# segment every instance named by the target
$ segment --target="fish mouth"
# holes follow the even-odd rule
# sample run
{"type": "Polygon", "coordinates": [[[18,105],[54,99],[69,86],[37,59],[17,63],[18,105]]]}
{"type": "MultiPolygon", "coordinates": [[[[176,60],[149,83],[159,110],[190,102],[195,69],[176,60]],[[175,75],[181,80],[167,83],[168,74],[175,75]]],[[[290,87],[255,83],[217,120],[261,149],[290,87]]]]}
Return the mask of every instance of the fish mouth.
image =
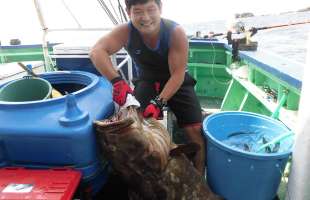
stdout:
{"type": "Polygon", "coordinates": [[[95,128],[100,132],[106,133],[110,133],[112,134],[118,131],[123,130],[127,128],[139,120],[139,117],[136,110],[132,108],[126,108],[128,109],[124,109],[115,114],[111,117],[110,118],[98,121],[94,121],[95,128]]]}
{"type": "Polygon", "coordinates": [[[102,128],[111,128],[116,129],[114,128],[121,129],[125,128],[127,127],[134,123],[134,118],[133,120],[130,116],[129,118],[123,119],[119,119],[119,120],[117,119],[113,120],[111,119],[99,121],[95,121],[94,123],[98,126],[100,126],[102,128]]]}

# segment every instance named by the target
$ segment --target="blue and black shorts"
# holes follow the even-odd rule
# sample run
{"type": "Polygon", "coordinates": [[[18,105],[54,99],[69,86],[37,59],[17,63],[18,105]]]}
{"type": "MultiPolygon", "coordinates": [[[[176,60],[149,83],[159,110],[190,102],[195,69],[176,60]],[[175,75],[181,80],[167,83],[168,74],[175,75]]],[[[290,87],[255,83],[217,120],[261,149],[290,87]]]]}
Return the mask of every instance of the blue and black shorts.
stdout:
{"type": "MultiPolygon", "coordinates": [[[[192,78],[189,74],[186,73],[185,78],[183,83],[179,89],[174,95],[167,103],[169,108],[175,115],[177,119],[178,123],[180,127],[190,126],[196,124],[202,123],[202,115],[200,103],[198,98],[194,90],[194,87],[196,83],[196,80],[192,78]]],[[[133,83],[135,84],[134,94],[136,98],[140,103],[143,110],[149,105],[151,99],[152,99],[159,95],[165,84],[165,82],[159,82],[147,80],[137,80],[133,83]],[[156,83],[159,83],[159,90],[157,92],[156,83]]]]}

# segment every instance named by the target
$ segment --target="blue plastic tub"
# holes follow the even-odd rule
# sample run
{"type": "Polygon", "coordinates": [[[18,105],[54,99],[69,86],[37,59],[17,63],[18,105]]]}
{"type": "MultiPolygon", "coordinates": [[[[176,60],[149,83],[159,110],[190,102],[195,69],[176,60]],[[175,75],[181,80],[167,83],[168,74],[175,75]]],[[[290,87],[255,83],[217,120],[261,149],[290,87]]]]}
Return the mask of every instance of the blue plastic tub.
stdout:
{"type": "Polygon", "coordinates": [[[292,140],[290,146],[284,151],[280,153],[259,153],[249,152],[234,148],[222,142],[233,134],[240,132],[262,132],[269,135],[276,136],[289,131],[287,127],[279,121],[273,119],[262,115],[246,112],[221,112],[212,115],[205,119],[203,123],[203,127],[204,133],[207,139],[207,172],[208,182],[212,190],[216,193],[228,200],[272,200],[276,195],[280,183],[281,177],[291,152],[292,140]]]}
{"type": "Polygon", "coordinates": [[[0,101],[0,167],[11,166],[16,166],[30,168],[49,168],[69,166],[81,171],[83,175],[82,182],[90,183],[95,189],[91,191],[97,192],[104,183],[107,175],[102,162],[93,127],[93,121],[110,117],[114,111],[114,104],[112,98],[112,87],[108,80],[87,72],[75,71],[65,71],[61,72],[52,72],[41,74],[40,77],[50,82],[54,88],[61,92],[64,96],[57,98],[23,102],[12,102],[0,101]]]}

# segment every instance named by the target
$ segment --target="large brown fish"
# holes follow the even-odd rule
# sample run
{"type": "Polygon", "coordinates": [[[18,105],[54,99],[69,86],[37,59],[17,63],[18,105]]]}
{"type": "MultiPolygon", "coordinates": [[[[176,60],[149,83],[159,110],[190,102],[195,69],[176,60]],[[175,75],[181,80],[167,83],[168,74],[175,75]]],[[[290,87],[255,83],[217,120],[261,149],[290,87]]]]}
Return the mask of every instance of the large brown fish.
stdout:
{"type": "Polygon", "coordinates": [[[167,131],[160,122],[152,118],[146,119],[142,118],[138,113],[135,108],[130,107],[123,110],[108,120],[98,121],[94,122],[99,142],[105,156],[112,164],[114,170],[118,172],[130,186],[132,191],[131,195],[131,199],[170,200],[217,200],[222,199],[213,194],[203,179],[193,165],[181,151],[188,148],[184,146],[181,148],[172,143],[167,131]]]}

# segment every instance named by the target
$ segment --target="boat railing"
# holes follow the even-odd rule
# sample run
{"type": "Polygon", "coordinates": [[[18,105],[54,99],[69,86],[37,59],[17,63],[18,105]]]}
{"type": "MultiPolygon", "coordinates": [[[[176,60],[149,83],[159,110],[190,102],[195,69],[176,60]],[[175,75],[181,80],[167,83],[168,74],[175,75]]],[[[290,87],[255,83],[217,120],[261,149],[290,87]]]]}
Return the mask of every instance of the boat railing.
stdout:
{"type": "Polygon", "coordinates": [[[303,70],[305,66],[299,63],[290,61],[261,50],[255,51],[239,51],[240,61],[236,62],[232,62],[232,54],[231,47],[224,43],[205,41],[190,41],[189,63],[188,67],[193,76],[197,80],[196,89],[196,93],[202,97],[202,106],[204,106],[204,101],[207,109],[214,105],[215,108],[220,108],[221,111],[229,111],[233,110],[240,111],[245,111],[258,113],[278,119],[291,129],[296,130],[297,119],[299,107],[299,101],[303,70]],[[219,103],[215,100],[213,103],[211,98],[218,98],[222,99],[219,103]]]}
{"type": "MultiPolygon", "coordinates": [[[[126,55],[126,56],[117,66],[117,70],[119,70],[122,75],[122,77],[125,77],[124,72],[123,74],[122,67],[123,69],[126,65],[127,63],[127,70],[128,76],[128,80],[127,80],[131,87],[133,87],[133,82],[132,84],[133,76],[133,70],[132,57],[131,59],[130,55],[126,55]]],[[[115,53],[112,57],[112,63],[114,62],[115,64],[116,60],[116,56],[115,53]]]]}
{"type": "Polygon", "coordinates": [[[102,28],[88,28],[82,27],[81,23],[79,22],[77,18],[73,13],[65,2],[66,1],[62,1],[62,3],[65,8],[68,12],[76,24],[78,28],[58,28],[48,27],[47,23],[46,22],[43,10],[41,6],[40,0],[34,0],[34,2],[39,21],[43,32],[42,39],[42,44],[44,60],[45,65],[44,70],[47,71],[55,71],[55,66],[56,66],[51,57],[49,54],[48,43],[47,39],[48,33],[53,32],[74,31],[74,32],[85,31],[110,31],[112,27],[102,28]]]}

